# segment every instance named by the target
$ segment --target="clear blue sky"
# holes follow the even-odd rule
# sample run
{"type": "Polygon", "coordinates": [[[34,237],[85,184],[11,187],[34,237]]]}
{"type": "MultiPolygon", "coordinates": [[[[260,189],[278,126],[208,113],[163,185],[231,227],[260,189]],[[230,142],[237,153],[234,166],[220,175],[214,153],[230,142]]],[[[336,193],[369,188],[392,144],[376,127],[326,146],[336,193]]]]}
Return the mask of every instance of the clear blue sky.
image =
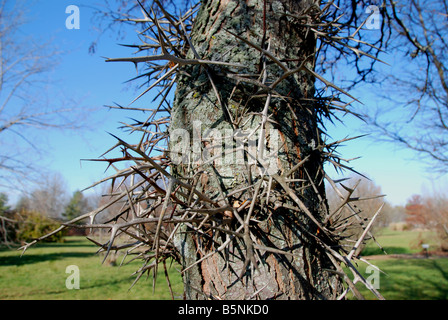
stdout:
{"type": "MultiPolygon", "coordinates": [[[[106,133],[111,132],[125,138],[126,133],[118,131],[119,121],[126,121],[127,117],[138,116],[115,110],[109,110],[101,106],[116,103],[127,105],[138,94],[123,83],[135,75],[135,69],[131,63],[105,63],[103,56],[112,57],[127,56],[132,54],[132,49],[120,47],[117,43],[134,43],[138,40],[130,29],[122,41],[108,33],[102,36],[94,56],[88,53],[89,45],[97,38],[98,33],[92,29],[98,25],[91,22],[92,9],[88,8],[92,1],[36,0],[30,5],[29,16],[30,22],[22,28],[23,33],[39,39],[52,39],[53,44],[67,52],[62,57],[62,62],[54,68],[50,76],[57,81],[57,89],[78,101],[80,108],[99,108],[89,114],[90,119],[97,124],[96,128],[89,131],[63,132],[46,131],[40,134],[48,135],[49,149],[46,155],[45,163],[53,170],[62,174],[72,192],[78,189],[83,189],[104,176],[105,163],[80,161],[85,158],[96,158],[114,144],[114,139],[106,133]],[[81,21],[80,30],[69,30],[64,26],[68,15],[64,11],[68,5],[76,5],[80,7],[81,21]]],[[[356,170],[367,175],[377,184],[381,186],[390,203],[403,205],[412,194],[421,193],[432,185],[424,166],[417,161],[414,154],[390,144],[375,143],[372,139],[364,138],[355,141],[347,142],[345,147],[340,149],[345,158],[362,157],[351,164],[356,170]]],[[[348,117],[345,126],[330,126],[328,131],[335,140],[359,134],[359,128],[364,125],[357,120],[348,117]]],[[[137,105],[150,104],[150,98],[146,97],[139,101],[137,105]]],[[[361,92],[354,92],[355,96],[362,99],[361,92]]],[[[329,167],[329,173],[334,176],[333,171],[329,167]]],[[[443,184],[443,179],[437,183],[443,184]]]]}

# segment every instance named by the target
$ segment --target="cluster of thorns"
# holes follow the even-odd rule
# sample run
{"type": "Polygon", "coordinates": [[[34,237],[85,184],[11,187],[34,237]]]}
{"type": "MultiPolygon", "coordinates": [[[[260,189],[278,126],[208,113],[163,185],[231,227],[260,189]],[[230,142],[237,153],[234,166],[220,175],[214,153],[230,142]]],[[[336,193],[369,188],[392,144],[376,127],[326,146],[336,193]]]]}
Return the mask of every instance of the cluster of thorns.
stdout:
{"type": "MultiPolygon", "coordinates": [[[[125,252],[122,263],[137,259],[143,260],[143,264],[135,273],[135,284],[145,273],[152,274],[155,282],[159,267],[163,266],[169,284],[167,265],[177,258],[174,239],[181,225],[185,225],[194,233],[212,240],[212,249],[193,264],[184,268],[183,272],[213,255],[225,250],[236,237],[242,239],[248,252],[245,264],[255,267],[261,264],[259,260],[260,254],[267,252],[282,255],[295,255],[290,252],[259,244],[252,232],[252,226],[260,222],[260,213],[282,205],[303,214],[315,225],[317,232],[311,235],[326,253],[335,266],[334,271],[347,283],[347,288],[339,298],[343,298],[350,290],[359,298],[363,298],[354,284],[361,282],[381,299],[381,294],[366,281],[356,268],[354,259],[361,259],[359,250],[366,238],[373,238],[370,230],[380,211],[381,206],[368,223],[359,217],[359,213],[352,203],[360,199],[352,196],[355,188],[344,187],[348,194],[343,194],[337,186],[341,181],[334,181],[324,172],[323,176],[338,194],[341,200],[339,207],[333,212],[329,212],[322,222],[317,220],[291,186],[293,173],[302,168],[310,158],[306,157],[285,173],[251,178],[252,183],[230,190],[218,190],[217,195],[212,198],[196,187],[203,171],[198,170],[187,177],[174,176],[171,169],[173,165],[166,148],[169,137],[168,130],[171,107],[167,98],[175,85],[180,67],[186,65],[199,65],[206,70],[211,66],[218,66],[222,68],[240,68],[240,65],[219,61],[202,60],[191,43],[189,35],[197,7],[193,8],[178,18],[168,13],[160,2],[156,0],[150,13],[142,7],[143,19],[125,19],[145,26],[141,32],[142,44],[132,46],[140,52],[146,51],[154,53],[147,56],[113,59],[107,61],[126,61],[134,63],[138,67],[139,63],[145,64],[146,70],[136,78],[155,79],[137,99],[152,89],[160,89],[154,100],[160,102],[156,108],[151,109],[117,106],[111,108],[149,112],[147,120],[124,123],[124,127],[132,132],[141,132],[141,137],[138,142],[130,144],[117,137],[117,143],[102,156],[120,147],[123,157],[96,159],[105,162],[116,170],[114,174],[94,184],[90,188],[105,182],[112,182],[110,194],[106,195],[110,200],[94,210],[61,225],[59,229],[24,246],[24,250],[38,241],[64,229],[71,227],[108,230],[110,237],[104,244],[90,238],[107,257],[111,251],[125,252]],[[363,228],[363,232],[351,248],[335,248],[327,244],[325,239],[339,237],[353,222],[340,214],[345,207],[363,228]],[[120,208],[105,223],[98,223],[97,215],[116,205],[120,208]],[[133,163],[125,169],[117,169],[116,163],[133,163]],[[250,198],[244,200],[233,197],[242,193],[250,194],[250,198]],[[190,49],[195,55],[195,59],[187,59],[186,54],[190,49]],[[225,241],[213,241],[220,234],[225,234],[225,241]],[[343,264],[353,274],[350,278],[341,266],[343,264]],[[78,224],[87,219],[88,223],[78,224]]],[[[266,82],[266,75],[254,79],[236,75],[239,80],[257,84],[266,98],[266,105],[262,115],[263,119],[260,130],[269,119],[268,110],[270,98],[276,95],[276,86],[286,78],[298,72],[307,72],[323,83],[326,89],[330,88],[350,97],[346,92],[302,64],[297,68],[292,70],[268,49],[230,32],[238,40],[260,52],[269,62],[278,65],[284,74],[274,81],[266,82]]],[[[325,17],[332,6],[330,1],[323,9],[313,8],[296,16],[291,15],[303,24],[309,32],[313,32],[324,42],[332,43],[341,50],[348,50],[360,55],[369,55],[356,47],[349,45],[350,41],[357,41],[356,34],[362,26],[349,36],[341,37],[336,34],[343,27],[336,18],[326,22],[325,17]]],[[[325,159],[339,169],[349,169],[335,151],[337,146],[349,138],[327,144],[322,141],[315,147],[325,159]]],[[[324,111],[332,114],[337,111],[348,112],[347,105],[334,96],[316,100],[324,111]]],[[[310,188],[318,193],[314,179],[308,176],[303,183],[303,188],[310,188]]],[[[217,90],[212,78],[207,72],[212,87],[217,90]]],[[[213,175],[213,170],[206,170],[207,174],[213,175]]],[[[219,93],[215,92],[220,104],[219,93]]],[[[238,120],[230,119],[235,125],[238,120]]]]}

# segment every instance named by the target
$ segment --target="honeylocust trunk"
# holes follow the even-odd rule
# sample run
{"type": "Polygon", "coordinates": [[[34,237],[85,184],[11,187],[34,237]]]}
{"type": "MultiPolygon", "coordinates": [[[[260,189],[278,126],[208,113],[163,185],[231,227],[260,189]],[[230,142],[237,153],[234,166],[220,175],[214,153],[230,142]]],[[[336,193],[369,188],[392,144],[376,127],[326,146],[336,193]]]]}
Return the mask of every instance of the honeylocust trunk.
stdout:
{"type": "Polygon", "coordinates": [[[180,254],[186,299],[333,299],[342,289],[335,273],[327,271],[333,267],[315,237],[322,231],[319,226],[328,211],[325,194],[317,112],[313,99],[315,91],[313,73],[316,44],[315,34],[302,25],[307,22],[294,17],[304,12],[310,12],[319,3],[312,1],[261,0],[245,1],[226,0],[218,1],[203,0],[195,21],[191,35],[189,58],[229,62],[235,66],[223,69],[218,65],[193,65],[182,67],[178,80],[170,127],[170,151],[175,163],[173,175],[189,179],[212,199],[219,199],[235,209],[220,213],[227,223],[216,227],[231,231],[221,232],[211,224],[209,231],[200,234],[187,223],[179,228],[174,242],[180,254]],[[271,188],[262,195],[256,192],[263,183],[271,188]],[[289,205],[276,201],[289,194],[289,205]],[[279,253],[263,250],[264,246],[278,248],[279,253]],[[298,69],[302,70],[285,77],[285,71],[298,69]],[[242,221],[250,214],[245,225],[234,215],[236,211],[242,221]],[[235,236],[236,232],[245,236],[235,236]]]}

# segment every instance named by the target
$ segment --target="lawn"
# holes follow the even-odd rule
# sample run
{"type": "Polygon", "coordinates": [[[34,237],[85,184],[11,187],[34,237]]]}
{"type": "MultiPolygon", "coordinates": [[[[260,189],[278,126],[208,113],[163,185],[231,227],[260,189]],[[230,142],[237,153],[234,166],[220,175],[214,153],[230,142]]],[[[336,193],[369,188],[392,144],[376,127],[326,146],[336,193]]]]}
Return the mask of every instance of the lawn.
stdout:
{"type": "MultiPolygon", "coordinates": [[[[380,273],[378,291],[388,300],[444,300],[448,299],[448,259],[444,258],[432,258],[426,259],[422,258],[414,259],[399,259],[393,258],[385,260],[370,260],[369,262],[380,268],[386,274],[380,273]]],[[[376,299],[362,284],[358,283],[357,287],[367,299],[376,299]]],[[[365,273],[367,265],[363,263],[358,265],[358,270],[363,274],[366,279],[372,274],[365,273]]]]}
{"type": "MultiPolygon", "coordinates": [[[[132,274],[142,265],[139,261],[120,266],[113,266],[108,263],[102,264],[103,256],[95,254],[97,247],[84,238],[80,237],[67,237],[65,243],[57,244],[39,244],[27,250],[21,258],[18,250],[0,250],[0,299],[42,299],[47,300],[64,299],[95,300],[108,300],[171,299],[163,268],[159,268],[155,289],[153,294],[152,275],[148,277],[144,276],[129,290],[135,278],[132,274]],[[80,289],[67,289],[66,280],[71,274],[66,272],[66,268],[71,265],[78,266],[80,274],[80,289]]],[[[169,272],[171,283],[175,297],[181,298],[183,290],[183,285],[179,274],[175,267],[171,265],[169,272]]]]}
{"type": "MultiPolygon", "coordinates": [[[[375,243],[371,240],[362,252],[362,255],[368,258],[374,255],[381,255],[381,257],[376,256],[377,259],[370,260],[368,261],[381,269],[386,274],[380,273],[379,291],[386,299],[395,300],[423,300],[430,299],[443,300],[448,299],[448,258],[443,258],[431,257],[425,260],[423,256],[410,258],[396,258],[392,257],[385,259],[387,257],[375,243]]],[[[429,250],[437,252],[438,248],[434,234],[429,231],[420,231],[416,230],[408,231],[394,231],[386,228],[377,236],[377,240],[384,249],[388,255],[398,255],[403,254],[410,255],[422,252],[421,244],[426,243],[430,245],[429,250]]],[[[367,279],[371,274],[366,273],[367,264],[361,263],[358,265],[358,269],[367,279]]],[[[360,284],[356,285],[367,298],[373,298],[372,294],[360,284]]]]}
{"type": "MultiPolygon", "coordinates": [[[[420,231],[416,230],[408,231],[395,231],[385,228],[375,237],[379,243],[385,250],[387,254],[409,254],[421,252],[422,250],[421,244],[426,243],[430,245],[429,250],[436,250],[437,248],[435,236],[431,231],[420,231]]],[[[362,255],[372,255],[383,254],[382,250],[373,241],[369,241],[362,253],[362,255]]]]}
{"type": "MultiPolygon", "coordinates": [[[[142,277],[133,288],[128,290],[136,277],[131,274],[141,266],[141,262],[137,261],[121,266],[112,266],[107,263],[101,264],[103,256],[95,254],[97,247],[82,237],[68,237],[63,244],[39,244],[29,249],[21,258],[19,250],[0,250],[0,300],[27,299],[39,299],[50,300],[61,299],[98,300],[155,300],[172,299],[161,267],[159,271],[154,292],[152,286],[152,277],[142,277]],[[71,275],[65,272],[69,265],[77,265],[80,271],[80,289],[67,290],[66,279],[71,275]]],[[[431,257],[427,259],[419,258],[408,259],[394,258],[369,260],[378,267],[387,274],[380,274],[379,292],[387,299],[405,300],[418,299],[448,299],[448,259],[431,257]]],[[[431,244],[431,235],[412,231],[403,232],[386,230],[377,238],[389,254],[421,252],[417,244],[421,239],[431,244]]],[[[183,285],[176,265],[172,265],[168,271],[175,297],[182,298],[183,285]]],[[[380,253],[373,245],[369,244],[363,253],[380,253]]],[[[360,263],[357,268],[366,278],[370,275],[365,273],[367,265],[360,263]]],[[[358,283],[359,290],[370,300],[374,297],[358,283]]]]}

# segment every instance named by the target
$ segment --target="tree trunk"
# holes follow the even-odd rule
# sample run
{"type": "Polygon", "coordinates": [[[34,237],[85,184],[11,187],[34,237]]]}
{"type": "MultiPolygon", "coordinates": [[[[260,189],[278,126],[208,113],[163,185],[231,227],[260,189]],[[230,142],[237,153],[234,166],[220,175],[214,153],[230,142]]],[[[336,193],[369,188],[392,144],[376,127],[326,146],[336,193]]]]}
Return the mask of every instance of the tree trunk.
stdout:
{"type": "Polygon", "coordinates": [[[180,253],[180,260],[184,268],[183,277],[186,299],[201,299],[213,297],[223,299],[333,299],[342,289],[335,273],[327,271],[334,268],[315,237],[324,231],[318,227],[328,213],[323,178],[322,158],[318,147],[321,142],[316,105],[314,101],[314,77],[304,70],[285,78],[272,90],[263,90],[284,74],[281,63],[292,70],[302,65],[313,71],[316,42],[313,32],[308,32],[293,15],[298,15],[305,10],[313,10],[314,1],[260,0],[246,1],[226,0],[218,1],[204,0],[195,21],[191,36],[192,49],[188,53],[190,57],[244,65],[245,68],[232,67],[227,69],[217,65],[192,65],[184,67],[178,81],[170,128],[170,150],[178,150],[179,132],[187,132],[189,138],[183,141],[193,150],[174,167],[173,174],[182,178],[190,177],[211,199],[226,198],[225,202],[236,208],[247,206],[238,212],[243,220],[252,212],[246,226],[229,211],[222,215],[222,224],[217,226],[230,232],[222,232],[217,228],[211,228],[201,234],[184,224],[176,235],[175,244],[180,253]],[[265,152],[276,156],[268,170],[252,159],[259,154],[262,144],[265,148],[265,152]],[[225,154],[226,161],[205,161],[217,153],[215,148],[224,146],[224,139],[234,152],[225,154]],[[282,177],[303,160],[304,164],[291,174],[287,183],[282,177]],[[281,62],[277,63],[247,41],[268,51],[281,62]],[[262,196],[256,192],[262,183],[272,188],[262,196]],[[286,197],[288,192],[297,197],[297,201],[276,201],[286,197]],[[237,148],[244,145],[240,137],[248,138],[245,153],[237,148]],[[264,250],[265,247],[274,247],[289,254],[264,250]],[[244,232],[244,237],[232,237],[231,231],[244,232]],[[227,242],[225,249],[219,250],[227,242]],[[196,263],[205,256],[209,257],[196,263]]]}

